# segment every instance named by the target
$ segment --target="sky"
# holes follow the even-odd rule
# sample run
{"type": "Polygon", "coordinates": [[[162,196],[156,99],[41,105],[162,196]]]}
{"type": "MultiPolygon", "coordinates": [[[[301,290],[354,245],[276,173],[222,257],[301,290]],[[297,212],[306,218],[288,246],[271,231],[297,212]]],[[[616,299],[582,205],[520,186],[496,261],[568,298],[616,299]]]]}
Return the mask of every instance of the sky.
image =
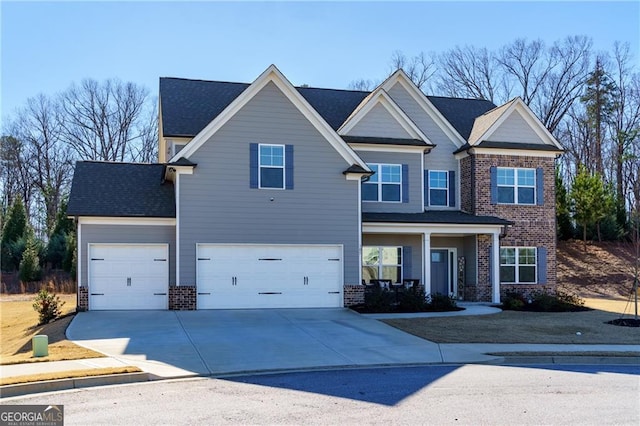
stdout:
{"type": "Polygon", "coordinates": [[[392,52],[399,50],[410,56],[423,52],[442,52],[456,46],[471,45],[495,50],[517,38],[540,39],[549,44],[571,35],[585,35],[592,38],[596,50],[611,51],[614,41],[629,42],[637,64],[640,59],[640,1],[556,1],[485,1],[339,2],[222,2],[208,1],[186,2],[121,1],[115,2],[72,1],[56,2],[0,1],[0,117],[7,118],[29,98],[40,94],[53,95],[86,78],[100,79],[117,78],[145,86],[156,97],[159,77],[176,77],[211,80],[251,82],[271,64],[275,64],[294,85],[308,84],[313,87],[345,88],[356,79],[381,80],[389,74],[392,52]]]}

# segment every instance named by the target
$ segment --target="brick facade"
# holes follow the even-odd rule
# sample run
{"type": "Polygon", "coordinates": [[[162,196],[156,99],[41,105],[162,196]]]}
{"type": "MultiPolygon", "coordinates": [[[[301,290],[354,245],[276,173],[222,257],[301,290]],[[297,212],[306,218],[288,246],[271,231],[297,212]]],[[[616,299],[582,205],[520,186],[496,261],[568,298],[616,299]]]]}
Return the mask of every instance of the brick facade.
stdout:
{"type": "Polygon", "coordinates": [[[348,307],[365,303],[365,286],[361,285],[344,285],[344,307],[348,307]]]}
{"type": "Polygon", "coordinates": [[[77,310],[79,312],[87,311],[89,308],[89,297],[88,288],[86,287],[78,287],[78,291],[77,310]]]}
{"type": "Polygon", "coordinates": [[[169,310],[196,310],[197,306],[197,295],[196,286],[169,286],[169,310]]]}
{"type": "MultiPolygon", "coordinates": [[[[556,287],[556,241],[555,208],[555,162],[553,157],[514,156],[479,154],[475,153],[461,160],[461,188],[470,187],[473,191],[463,191],[461,195],[463,210],[479,215],[496,216],[514,222],[500,242],[501,246],[532,247],[545,247],[547,251],[547,281],[546,285],[507,284],[501,285],[501,295],[510,290],[525,292],[544,290],[553,291],[556,287]],[[491,193],[490,170],[492,166],[503,167],[543,169],[544,205],[491,205],[491,193]]],[[[478,278],[475,300],[482,301],[491,301],[489,253],[492,238],[488,235],[478,235],[478,278]]]]}

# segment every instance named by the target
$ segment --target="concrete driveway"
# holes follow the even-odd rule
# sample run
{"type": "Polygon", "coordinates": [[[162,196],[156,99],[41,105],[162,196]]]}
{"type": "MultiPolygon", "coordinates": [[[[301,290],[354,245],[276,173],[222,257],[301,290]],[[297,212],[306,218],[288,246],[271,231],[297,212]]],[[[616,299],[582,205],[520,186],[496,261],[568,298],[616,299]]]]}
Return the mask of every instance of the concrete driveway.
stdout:
{"type": "Polygon", "coordinates": [[[96,311],[77,314],[67,331],[67,337],[77,343],[141,368],[160,377],[176,377],[188,375],[218,375],[251,372],[356,366],[405,365],[444,362],[438,345],[400,331],[374,319],[365,317],[347,309],[271,309],[265,310],[165,311],[96,311]]]}

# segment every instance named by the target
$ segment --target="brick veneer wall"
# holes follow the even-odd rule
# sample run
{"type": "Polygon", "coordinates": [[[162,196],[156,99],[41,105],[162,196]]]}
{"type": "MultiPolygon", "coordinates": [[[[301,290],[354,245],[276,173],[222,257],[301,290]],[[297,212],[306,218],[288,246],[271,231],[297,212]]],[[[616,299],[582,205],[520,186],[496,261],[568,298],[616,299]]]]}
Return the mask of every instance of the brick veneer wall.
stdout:
{"type": "Polygon", "coordinates": [[[196,299],[197,295],[195,286],[169,286],[169,310],[196,310],[197,306],[197,301],[196,299]]]}
{"type": "Polygon", "coordinates": [[[365,286],[361,285],[344,285],[344,307],[348,307],[365,303],[365,286]]]}
{"type": "Polygon", "coordinates": [[[81,312],[83,311],[87,311],[89,308],[89,299],[88,288],[86,287],[78,287],[78,296],[77,311],[81,312]]]}
{"type": "MultiPolygon", "coordinates": [[[[547,248],[547,285],[525,285],[521,284],[501,285],[501,294],[508,290],[527,292],[539,290],[556,290],[556,236],[555,213],[555,162],[553,158],[541,157],[475,154],[461,160],[461,184],[469,183],[473,189],[472,194],[463,195],[462,207],[473,201],[472,212],[478,215],[487,215],[500,217],[514,222],[500,242],[501,246],[520,246],[543,247],[547,248]],[[542,168],[544,175],[544,205],[491,205],[490,170],[491,166],[522,168],[542,168]],[[473,170],[473,178],[468,174],[473,170]]],[[[478,236],[478,282],[476,300],[491,300],[491,291],[489,283],[488,254],[491,240],[489,235],[478,236]]]]}
{"type": "Polygon", "coordinates": [[[473,195],[474,191],[471,190],[474,184],[474,176],[473,172],[474,158],[473,156],[467,156],[460,161],[460,168],[461,172],[460,181],[461,195],[460,193],[461,201],[461,210],[465,212],[473,214],[474,212],[474,202],[473,195]]]}

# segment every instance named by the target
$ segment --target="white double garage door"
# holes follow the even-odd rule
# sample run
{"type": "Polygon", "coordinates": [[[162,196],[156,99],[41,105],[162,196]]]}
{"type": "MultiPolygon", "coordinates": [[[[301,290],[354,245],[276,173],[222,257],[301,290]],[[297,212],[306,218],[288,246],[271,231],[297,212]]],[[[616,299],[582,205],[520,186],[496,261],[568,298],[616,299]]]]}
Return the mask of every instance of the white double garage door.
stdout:
{"type": "MultiPolygon", "coordinates": [[[[197,309],[297,308],[326,307],[343,307],[343,260],[342,245],[254,245],[198,244],[196,248],[197,309]]],[[[120,309],[168,309],[168,285],[169,271],[168,246],[164,244],[92,244],[89,248],[89,305],[91,310],[120,309]]]]}

